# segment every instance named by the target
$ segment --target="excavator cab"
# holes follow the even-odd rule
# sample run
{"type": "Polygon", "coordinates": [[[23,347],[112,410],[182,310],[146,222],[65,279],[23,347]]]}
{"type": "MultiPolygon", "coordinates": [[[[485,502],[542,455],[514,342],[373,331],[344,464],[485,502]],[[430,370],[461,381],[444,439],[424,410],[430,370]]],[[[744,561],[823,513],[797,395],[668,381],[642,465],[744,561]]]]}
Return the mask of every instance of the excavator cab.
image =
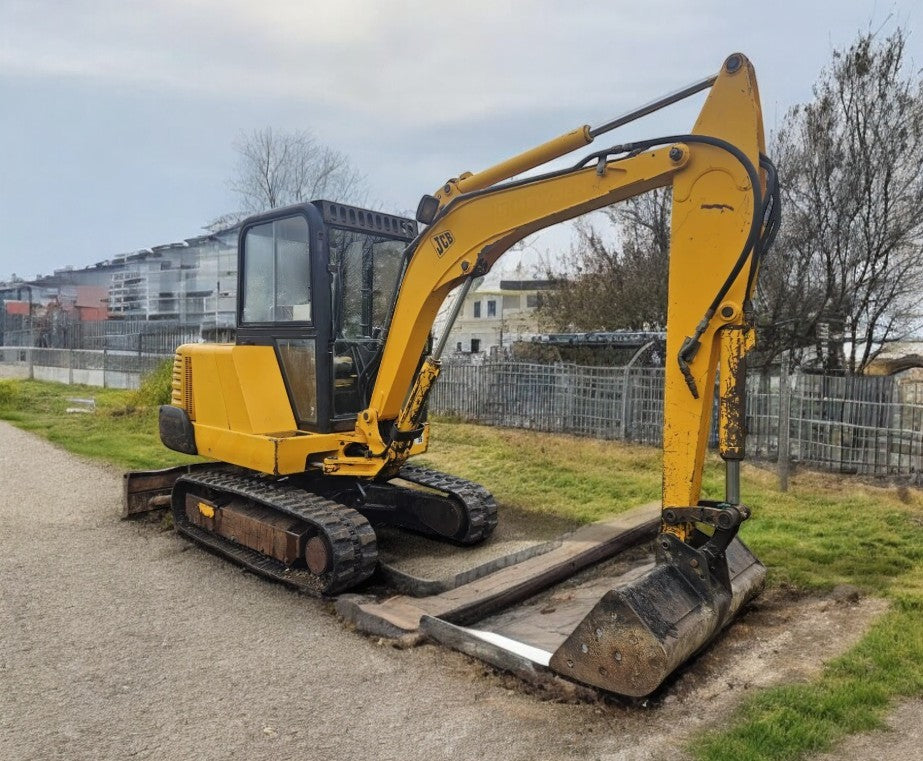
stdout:
{"type": "Polygon", "coordinates": [[[381,330],[387,321],[401,274],[404,250],[418,232],[414,220],[327,201],[317,201],[274,210],[247,219],[241,228],[239,242],[237,344],[273,347],[298,431],[321,433],[351,430],[368,397],[381,330]]]}

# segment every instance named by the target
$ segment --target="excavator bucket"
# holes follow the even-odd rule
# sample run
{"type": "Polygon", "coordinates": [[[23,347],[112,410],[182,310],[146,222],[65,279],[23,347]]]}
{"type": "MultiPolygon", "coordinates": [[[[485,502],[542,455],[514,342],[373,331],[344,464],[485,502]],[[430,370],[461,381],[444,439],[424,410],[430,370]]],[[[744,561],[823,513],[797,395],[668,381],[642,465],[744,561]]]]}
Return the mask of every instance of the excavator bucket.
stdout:
{"type": "Polygon", "coordinates": [[[575,682],[629,697],[644,697],[655,691],[676,669],[707,645],[763,587],[767,570],[738,538],[731,541],[726,551],[726,572],[719,561],[665,534],[657,539],[656,562],[639,575],[637,569],[611,579],[597,579],[542,594],[464,627],[449,620],[455,616],[423,616],[421,630],[432,639],[543,686],[564,676],[568,683],[575,682]],[[601,597],[597,596],[601,583],[613,585],[601,597]]]}
{"type": "Polygon", "coordinates": [[[606,593],[550,657],[549,668],[565,677],[623,695],[641,697],[650,694],[677,668],[714,638],[745,604],[761,591],[766,575],[765,568],[741,541],[734,539],[722,556],[715,558],[680,541],[670,534],[662,534],[657,541],[656,563],[652,569],[636,580],[606,593]]]}

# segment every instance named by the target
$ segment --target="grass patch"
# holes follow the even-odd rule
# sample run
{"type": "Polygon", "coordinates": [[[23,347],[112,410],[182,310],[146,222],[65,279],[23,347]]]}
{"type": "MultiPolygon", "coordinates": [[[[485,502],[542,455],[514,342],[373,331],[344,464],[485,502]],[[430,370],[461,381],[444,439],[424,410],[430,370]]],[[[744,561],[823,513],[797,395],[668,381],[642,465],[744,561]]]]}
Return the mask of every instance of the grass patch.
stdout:
{"type": "MultiPolygon", "coordinates": [[[[878,727],[889,706],[898,698],[923,695],[923,499],[917,490],[877,488],[834,476],[799,474],[786,494],[778,492],[773,474],[745,465],[742,490],[755,515],[742,529],[742,537],[770,569],[770,583],[821,591],[846,582],[891,601],[891,609],[852,650],[829,663],[816,682],[766,689],[745,702],[723,729],[694,737],[691,749],[696,758],[708,761],[748,759],[768,761],[799,758],[828,748],[844,735],[878,727]]],[[[584,523],[660,497],[660,455],[657,449],[567,436],[492,428],[436,419],[430,451],[420,461],[485,484],[505,506],[584,523]]],[[[0,417],[80,454],[100,458],[126,468],[164,467],[194,460],[163,448],[156,433],[156,407],[169,383],[169,362],[136,393],[29,381],[0,381],[0,417]],[[66,415],[70,396],[93,396],[98,408],[94,415],[66,415]]],[[[709,458],[704,478],[705,497],[723,496],[723,469],[717,458],[709,458]]]]}
{"type": "Polygon", "coordinates": [[[127,469],[149,469],[167,467],[199,460],[167,449],[161,444],[157,431],[157,407],[146,402],[139,391],[128,391],[76,385],[72,386],[38,381],[0,381],[0,419],[10,422],[18,427],[38,434],[52,442],[78,454],[103,460],[127,469]],[[69,414],[64,411],[74,404],[68,401],[69,397],[94,398],[97,411],[87,414],[69,414]]]}
{"type": "MultiPolygon", "coordinates": [[[[430,450],[419,459],[421,463],[483,483],[493,492],[501,504],[528,511],[546,513],[583,523],[660,498],[661,481],[659,452],[653,448],[601,441],[564,435],[495,428],[436,419],[430,450]]],[[[714,491],[721,483],[716,462],[710,464],[705,477],[706,487],[714,491]]]]}
{"type": "Polygon", "coordinates": [[[882,719],[895,698],[923,695],[923,628],[918,597],[909,608],[900,603],[874,625],[860,643],[847,653],[829,663],[820,679],[813,684],[784,686],[766,690],[747,701],[737,712],[730,730],[705,734],[693,743],[692,749],[696,758],[712,761],[736,761],[741,758],[756,761],[784,761],[827,750],[837,741],[849,734],[883,727],[882,719]]]}
{"type": "Polygon", "coordinates": [[[169,404],[171,400],[172,388],[173,358],[166,358],[142,378],[138,388],[129,395],[128,406],[139,409],[150,408],[157,408],[161,405],[169,404]]]}
{"type": "Polygon", "coordinates": [[[842,478],[807,475],[784,495],[772,487],[773,476],[750,468],[744,481],[744,492],[755,514],[742,533],[752,549],[769,568],[771,583],[787,582],[803,588],[823,590],[844,582],[891,601],[891,608],[853,649],[828,663],[821,677],[814,683],[770,688],[744,702],[735,714],[728,729],[706,733],[694,740],[691,748],[695,757],[704,761],[728,761],[742,758],[765,761],[802,758],[828,749],[848,734],[882,727],[882,718],[896,699],[923,695],[923,515],[919,493],[860,485],[842,478]]]}

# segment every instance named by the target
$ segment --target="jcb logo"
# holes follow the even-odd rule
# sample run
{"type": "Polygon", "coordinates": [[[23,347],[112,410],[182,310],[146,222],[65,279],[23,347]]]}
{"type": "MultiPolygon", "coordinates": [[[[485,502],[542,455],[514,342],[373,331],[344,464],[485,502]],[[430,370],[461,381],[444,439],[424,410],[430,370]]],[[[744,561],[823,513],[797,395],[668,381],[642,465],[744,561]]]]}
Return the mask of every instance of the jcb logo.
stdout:
{"type": "Polygon", "coordinates": [[[441,257],[445,252],[455,241],[451,231],[446,231],[433,236],[433,242],[437,255],[441,257]]]}

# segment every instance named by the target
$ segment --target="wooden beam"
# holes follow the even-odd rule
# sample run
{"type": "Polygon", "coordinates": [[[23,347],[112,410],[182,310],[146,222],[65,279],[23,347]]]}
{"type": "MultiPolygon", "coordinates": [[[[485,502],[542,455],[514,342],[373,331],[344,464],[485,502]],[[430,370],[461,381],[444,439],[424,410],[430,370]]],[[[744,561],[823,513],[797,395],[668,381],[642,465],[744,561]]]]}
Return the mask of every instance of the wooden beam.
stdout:
{"type": "Polygon", "coordinates": [[[394,636],[419,631],[422,616],[426,615],[461,624],[472,623],[524,599],[628,548],[654,537],[660,525],[660,502],[646,504],[608,519],[581,527],[563,539],[557,548],[440,594],[417,598],[401,595],[379,602],[366,602],[349,595],[337,602],[337,611],[364,631],[385,636],[394,636]]]}

